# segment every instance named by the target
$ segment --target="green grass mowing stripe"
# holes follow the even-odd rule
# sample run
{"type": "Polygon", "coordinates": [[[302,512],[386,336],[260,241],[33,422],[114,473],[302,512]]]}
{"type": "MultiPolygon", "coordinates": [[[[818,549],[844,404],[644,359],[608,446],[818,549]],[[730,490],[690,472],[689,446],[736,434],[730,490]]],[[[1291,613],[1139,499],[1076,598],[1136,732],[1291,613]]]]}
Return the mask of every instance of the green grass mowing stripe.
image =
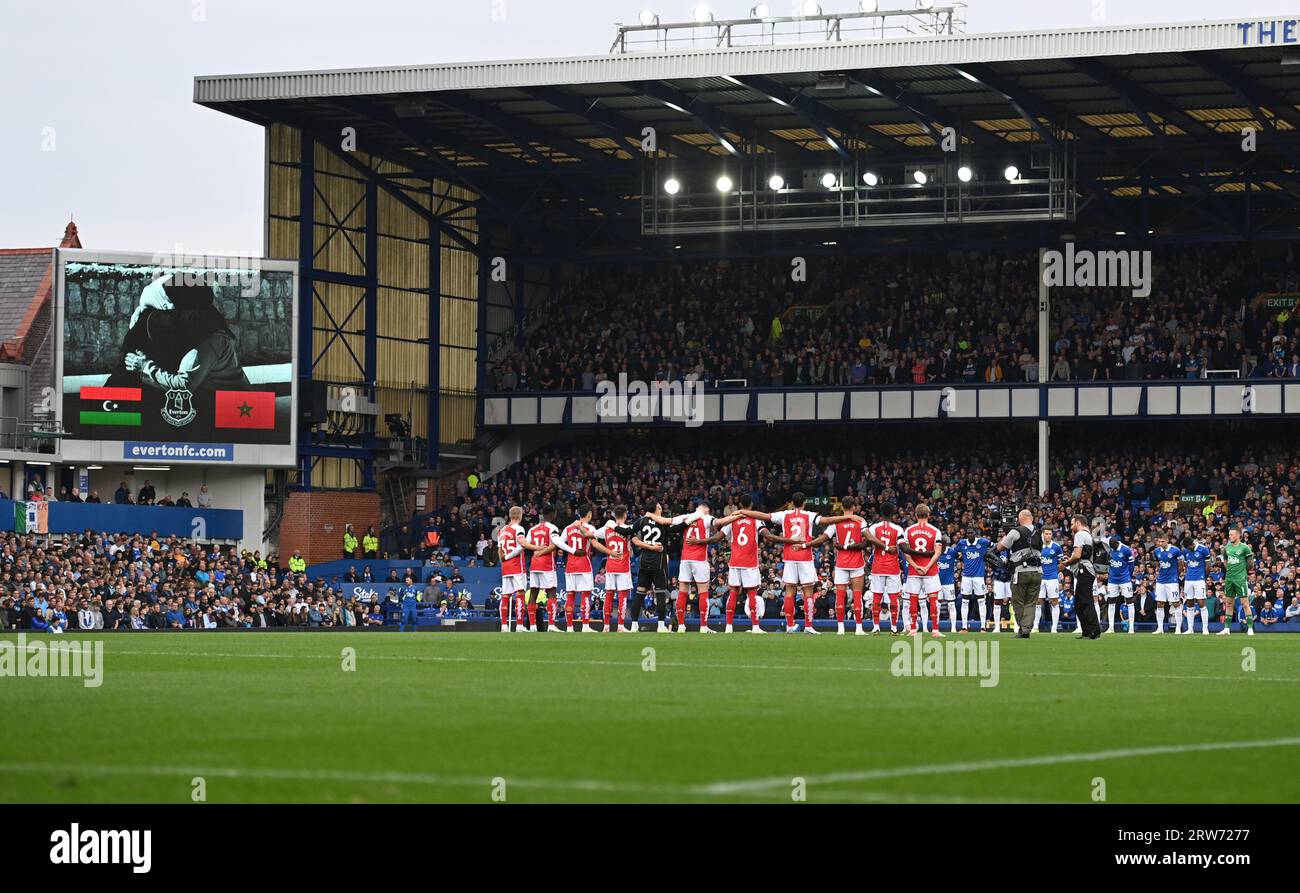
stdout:
{"type": "Polygon", "coordinates": [[[80,411],[80,423],[84,425],[113,426],[132,426],[137,427],[141,425],[142,414],[137,412],[80,411]]]}
{"type": "MultiPolygon", "coordinates": [[[[1001,644],[1001,684],[981,690],[971,678],[896,678],[889,673],[890,641],[832,637],[546,636],[308,633],[223,634],[136,633],[92,636],[105,642],[104,686],[85,690],[77,679],[0,679],[0,715],[25,715],[22,733],[0,738],[0,801],[169,802],[189,798],[189,777],[165,772],[210,769],[209,802],[486,802],[489,780],[500,775],[510,784],[509,802],[780,801],[790,796],[780,787],[702,792],[708,786],[800,777],[810,780],[809,800],[1079,800],[1094,774],[1104,774],[1114,801],[1297,801],[1299,782],[1255,770],[1268,751],[1124,756],[1147,747],[1223,747],[1295,736],[1296,687],[1250,685],[1262,677],[1242,670],[1241,640],[1130,636],[1089,644],[1064,636],[1001,644]],[[1021,757],[1080,755],[1078,761],[961,772],[959,766],[1021,757]],[[148,755],[157,772],[103,771],[103,753],[148,755]],[[341,670],[342,648],[356,650],[356,672],[341,670]],[[646,645],[657,652],[657,671],[641,671],[646,645]],[[907,769],[859,780],[860,773],[907,769]]],[[[1300,638],[1262,636],[1251,639],[1260,673],[1300,679],[1300,638]]]]}

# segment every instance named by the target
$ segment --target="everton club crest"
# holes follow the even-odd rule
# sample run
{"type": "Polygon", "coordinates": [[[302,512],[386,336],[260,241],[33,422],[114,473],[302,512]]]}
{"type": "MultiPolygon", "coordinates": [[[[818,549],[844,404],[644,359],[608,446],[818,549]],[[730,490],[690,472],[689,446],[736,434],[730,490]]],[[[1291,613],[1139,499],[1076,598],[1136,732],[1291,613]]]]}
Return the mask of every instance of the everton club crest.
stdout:
{"type": "Polygon", "coordinates": [[[187,389],[171,389],[166,392],[164,404],[161,413],[163,419],[174,427],[183,427],[191,423],[197,414],[192,401],[193,396],[191,391],[187,389]]]}

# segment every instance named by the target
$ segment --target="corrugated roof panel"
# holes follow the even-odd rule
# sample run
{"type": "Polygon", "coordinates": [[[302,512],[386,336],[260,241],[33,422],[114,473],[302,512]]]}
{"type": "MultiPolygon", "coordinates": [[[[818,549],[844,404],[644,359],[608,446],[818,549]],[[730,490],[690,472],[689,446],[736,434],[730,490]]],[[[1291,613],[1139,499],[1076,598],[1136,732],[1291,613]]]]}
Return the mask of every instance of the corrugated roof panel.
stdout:
{"type": "Polygon", "coordinates": [[[212,104],[242,101],[592,83],[655,79],[714,78],[728,75],[789,74],[862,68],[876,69],[968,63],[1240,49],[1243,34],[1234,20],[1223,21],[1121,26],[1011,33],[942,35],[831,44],[805,44],[671,52],[328,71],[206,76],[195,78],[194,101],[212,104]]]}

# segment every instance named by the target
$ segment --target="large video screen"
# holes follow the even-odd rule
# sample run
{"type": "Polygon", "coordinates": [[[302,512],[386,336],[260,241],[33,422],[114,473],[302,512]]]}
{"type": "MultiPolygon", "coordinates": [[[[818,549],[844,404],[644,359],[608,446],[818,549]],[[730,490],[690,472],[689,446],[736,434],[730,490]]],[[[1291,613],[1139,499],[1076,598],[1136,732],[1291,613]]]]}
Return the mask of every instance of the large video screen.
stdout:
{"type": "Polygon", "coordinates": [[[206,257],[169,258],[84,251],[59,251],[61,404],[65,457],[135,462],[228,462],[244,464],[292,464],[295,439],[295,271],[292,262],[206,257]],[[79,444],[99,444],[91,450],[79,444]]]}

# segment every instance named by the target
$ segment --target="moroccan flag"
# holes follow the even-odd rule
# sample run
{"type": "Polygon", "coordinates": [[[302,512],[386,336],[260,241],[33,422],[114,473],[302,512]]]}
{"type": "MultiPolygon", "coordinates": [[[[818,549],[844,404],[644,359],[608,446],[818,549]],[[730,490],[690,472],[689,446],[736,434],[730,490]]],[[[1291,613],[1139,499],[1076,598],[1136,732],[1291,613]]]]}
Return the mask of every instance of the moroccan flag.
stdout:
{"type": "Polygon", "coordinates": [[[84,404],[80,412],[80,424],[85,425],[116,426],[140,426],[142,393],[141,388],[117,387],[101,387],[83,386],[80,390],[80,397],[84,404]]]}
{"type": "Polygon", "coordinates": [[[233,391],[217,390],[215,398],[215,428],[275,429],[275,393],[270,391],[233,391]]]}

